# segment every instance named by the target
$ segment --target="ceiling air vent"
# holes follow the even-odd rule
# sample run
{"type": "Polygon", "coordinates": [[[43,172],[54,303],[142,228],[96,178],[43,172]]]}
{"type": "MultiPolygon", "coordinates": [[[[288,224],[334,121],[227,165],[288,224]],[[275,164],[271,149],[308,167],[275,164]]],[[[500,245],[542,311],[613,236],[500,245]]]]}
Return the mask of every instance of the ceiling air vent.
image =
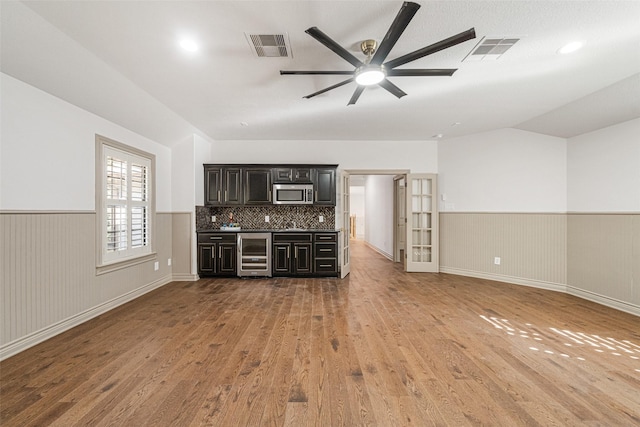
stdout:
{"type": "Polygon", "coordinates": [[[286,33],[282,34],[251,34],[245,33],[247,39],[252,47],[252,49],[258,57],[293,57],[289,44],[288,36],[286,33]]]}
{"type": "Polygon", "coordinates": [[[518,41],[521,39],[515,38],[484,37],[462,61],[466,61],[497,60],[518,41]]]}

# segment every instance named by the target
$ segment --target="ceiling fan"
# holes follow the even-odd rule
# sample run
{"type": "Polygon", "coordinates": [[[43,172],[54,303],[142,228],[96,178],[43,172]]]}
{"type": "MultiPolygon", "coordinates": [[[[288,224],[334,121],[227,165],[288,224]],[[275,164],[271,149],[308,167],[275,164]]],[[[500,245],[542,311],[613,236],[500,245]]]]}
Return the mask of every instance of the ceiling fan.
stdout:
{"type": "Polygon", "coordinates": [[[397,69],[397,67],[476,37],[474,28],[473,28],[392,60],[384,62],[390,52],[419,8],[419,4],[405,1],[378,48],[376,40],[366,40],[361,43],[361,50],[367,56],[363,62],[357,58],[316,27],[309,28],[305,32],[357,68],[353,71],[291,71],[281,70],[280,75],[350,75],[348,79],[304,97],[308,99],[355,81],[358,85],[350,100],[348,105],[355,104],[366,87],[372,85],[377,84],[398,98],[404,97],[406,93],[389,81],[386,77],[425,76],[451,76],[458,69],[397,69]]]}

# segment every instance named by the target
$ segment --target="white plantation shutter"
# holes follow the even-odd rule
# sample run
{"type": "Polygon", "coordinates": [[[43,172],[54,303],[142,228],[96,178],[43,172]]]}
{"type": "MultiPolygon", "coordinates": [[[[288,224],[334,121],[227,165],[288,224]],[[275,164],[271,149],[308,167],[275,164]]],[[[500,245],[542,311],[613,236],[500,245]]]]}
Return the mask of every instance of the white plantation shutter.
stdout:
{"type": "Polygon", "coordinates": [[[102,223],[102,255],[101,264],[107,264],[151,253],[151,227],[152,197],[151,193],[152,159],[109,145],[103,144],[102,149],[102,195],[101,211],[102,223]]]}

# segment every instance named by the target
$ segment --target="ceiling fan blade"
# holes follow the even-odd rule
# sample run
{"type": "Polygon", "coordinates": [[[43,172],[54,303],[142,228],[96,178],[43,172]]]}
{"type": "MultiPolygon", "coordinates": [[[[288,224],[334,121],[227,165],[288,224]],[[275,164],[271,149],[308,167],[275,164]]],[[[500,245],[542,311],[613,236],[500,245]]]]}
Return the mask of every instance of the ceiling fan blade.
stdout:
{"type": "Polygon", "coordinates": [[[350,100],[347,105],[352,105],[356,103],[360,96],[363,92],[365,88],[365,86],[358,85],[353,94],[350,100]]]}
{"type": "Polygon", "coordinates": [[[377,84],[382,87],[394,95],[398,98],[400,98],[407,95],[405,92],[400,89],[395,85],[388,80],[384,79],[379,83],[377,84]]]}
{"type": "Polygon", "coordinates": [[[452,76],[457,69],[393,69],[388,71],[387,72],[387,76],[397,77],[410,76],[452,76]]]}
{"type": "Polygon", "coordinates": [[[318,41],[347,61],[355,67],[359,67],[364,64],[344,48],[338,44],[332,39],[316,27],[312,27],[304,31],[310,35],[318,41]]]}
{"type": "Polygon", "coordinates": [[[423,57],[453,46],[476,37],[475,30],[476,29],[472,28],[468,30],[428,46],[397,58],[387,62],[383,65],[388,69],[394,68],[396,67],[418,59],[423,57]]]}
{"type": "Polygon", "coordinates": [[[370,63],[380,65],[384,61],[414,16],[420,6],[419,4],[411,2],[404,2],[401,8],[373,56],[370,63]]]}
{"type": "Polygon", "coordinates": [[[292,70],[294,71],[284,70],[280,70],[280,75],[353,75],[355,71],[316,71],[312,70],[308,71],[300,71],[292,70]]]}
{"type": "Polygon", "coordinates": [[[342,86],[354,81],[354,80],[353,76],[352,78],[346,80],[326,88],[311,94],[303,97],[303,98],[308,99],[313,97],[324,93],[331,90],[342,86]]]}

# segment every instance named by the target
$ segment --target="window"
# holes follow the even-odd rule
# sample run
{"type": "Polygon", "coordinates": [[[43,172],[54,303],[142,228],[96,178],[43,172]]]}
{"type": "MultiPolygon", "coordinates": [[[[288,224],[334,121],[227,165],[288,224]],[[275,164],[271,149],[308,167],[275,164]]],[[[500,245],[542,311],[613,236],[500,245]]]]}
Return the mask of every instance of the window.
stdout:
{"type": "Polygon", "coordinates": [[[97,157],[96,166],[97,178],[96,182],[97,188],[96,206],[98,221],[98,237],[99,251],[98,267],[123,263],[122,267],[145,259],[153,253],[152,247],[154,216],[153,189],[155,156],[124,145],[101,136],[96,136],[97,157]]]}

